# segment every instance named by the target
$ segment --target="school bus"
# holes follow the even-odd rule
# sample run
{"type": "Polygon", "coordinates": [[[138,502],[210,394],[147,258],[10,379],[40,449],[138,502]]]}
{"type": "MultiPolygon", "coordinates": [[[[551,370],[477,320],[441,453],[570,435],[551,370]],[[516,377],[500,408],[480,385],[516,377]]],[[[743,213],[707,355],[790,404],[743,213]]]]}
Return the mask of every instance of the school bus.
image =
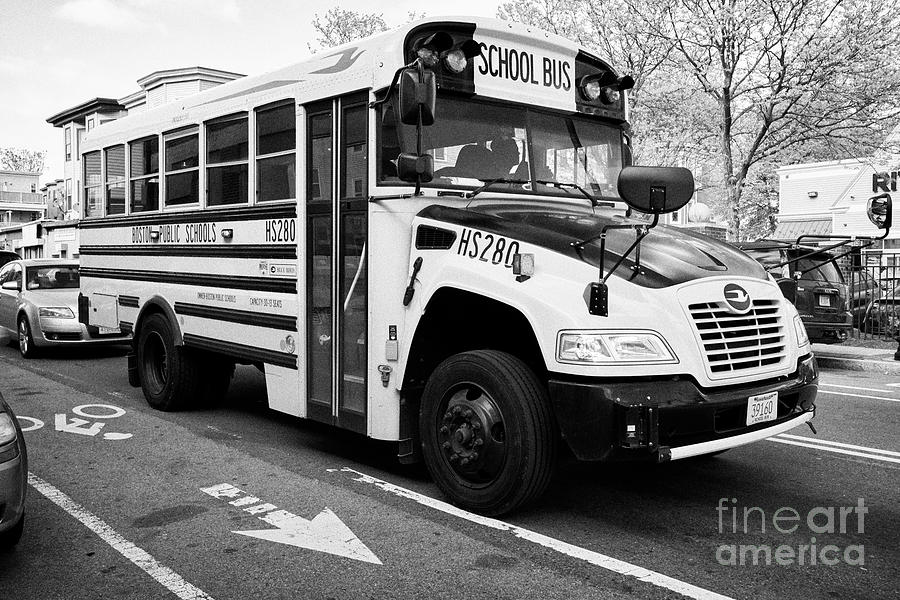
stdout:
{"type": "MultiPolygon", "coordinates": [[[[495,19],[427,19],[322,53],[269,74],[240,79],[176,102],[104,124],[85,135],[80,318],[99,333],[133,333],[127,374],[154,408],[179,411],[223,397],[237,364],[255,364],[264,372],[269,408],[397,443],[401,462],[424,461],[441,490],[461,507],[492,515],[508,512],[540,496],[550,481],[560,444],[566,444],[578,459],[665,461],[720,451],[786,431],[813,418],[819,373],[798,313],[759,264],[733,247],[687,231],[658,225],[660,215],[685,205],[695,190],[689,170],[632,166],[626,95],[634,80],[587,50],[551,33],[495,19]]],[[[883,202],[872,209],[884,218],[891,208],[883,202]]]]}

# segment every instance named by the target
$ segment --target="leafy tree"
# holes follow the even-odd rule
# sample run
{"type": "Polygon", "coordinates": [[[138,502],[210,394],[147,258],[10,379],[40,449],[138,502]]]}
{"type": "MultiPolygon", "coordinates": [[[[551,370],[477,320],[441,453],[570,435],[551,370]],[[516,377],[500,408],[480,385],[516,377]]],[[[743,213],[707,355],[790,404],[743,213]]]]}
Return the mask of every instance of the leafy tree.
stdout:
{"type": "Polygon", "coordinates": [[[27,149],[17,148],[0,148],[0,169],[11,171],[31,173],[43,173],[46,155],[46,151],[32,151],[27,149]]]}
{"type": "Polygon", "coordinates": [[[315,48],[309,46],[311,51],[315,52],[319,49],[333,47],[381,32],[389,29],[381,13],[366,13],[336,7],[329,9],[322,18],[316,12],[312,23],[313,27],[320,34],[317,40],[319,47],[315,48]]]}

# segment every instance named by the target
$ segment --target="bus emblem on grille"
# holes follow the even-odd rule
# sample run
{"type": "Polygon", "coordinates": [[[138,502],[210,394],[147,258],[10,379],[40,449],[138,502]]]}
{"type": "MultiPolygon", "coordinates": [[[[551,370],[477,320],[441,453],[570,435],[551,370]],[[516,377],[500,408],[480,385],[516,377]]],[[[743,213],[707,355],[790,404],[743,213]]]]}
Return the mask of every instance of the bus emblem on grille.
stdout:
{"type": "Polygon", "coordinates": [[[724,295],[726,302],[733,313],[743,314],[748,312],[751,306],[751,302],[749,294],[740,286],[736,284],[727,284],[724,289],[724,295]]]}

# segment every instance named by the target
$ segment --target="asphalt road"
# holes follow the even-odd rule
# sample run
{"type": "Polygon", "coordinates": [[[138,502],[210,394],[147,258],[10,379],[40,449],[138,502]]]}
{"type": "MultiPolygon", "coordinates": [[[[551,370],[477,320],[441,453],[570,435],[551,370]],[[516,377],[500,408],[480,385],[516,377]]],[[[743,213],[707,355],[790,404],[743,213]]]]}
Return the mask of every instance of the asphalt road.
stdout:
{"type": "Polygon", "coordinates": [[[542,502],[503,521],[481,519],[448,507],[422,470],[396,464],[395,447],[268,411],[262,377],[252,368],[240,368],[224,405],[205,411],[166,414],[148,408],[139,390],[128,386],[123,352],[115,350],[71,351],[24,362],[11,345],[0,347],[0,389],[26,426],[32,478],[25,535],[14,551],[0,555],[0,599],[30,600],[117,598],[335,598],[680,598],[684,595],[700,598],[897,598],[900,475],[900,383],[888,375],[823,371],[814,434],[805,426],[777,439],[732,450],[718,457],[642,467],[594,465],[565,460],[542,502]]]}

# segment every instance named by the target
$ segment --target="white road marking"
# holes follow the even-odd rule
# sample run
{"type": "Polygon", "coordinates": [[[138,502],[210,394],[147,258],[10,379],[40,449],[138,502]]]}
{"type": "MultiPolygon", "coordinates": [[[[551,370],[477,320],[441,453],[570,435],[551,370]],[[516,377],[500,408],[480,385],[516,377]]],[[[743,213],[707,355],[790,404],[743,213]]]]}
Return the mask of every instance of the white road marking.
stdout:
{"type": "Polygon", "coordinates": [[[866,452],[891,456],[900,457],[900,452],[873,448],[826,440],[804,436],[793,435],[784,433],[779,435],[778,437],[826,445],[852,449],[866,452]]]}
{"type": "Polygon", "coordinates": [[[117,533],[105,522],[82,507],[65,494],[50,484],[29,472],[28,477],[29,484],[47,498],[80,522],[123,556],[129,560],[182,600],[214,600],[210,595],[186,581],[174,571],[158,562],[154,557],[117,533]]]}
{"type": "MultiPolygon", "coordinates": [[[[618,559],[567,543],[545,535],[495,519],[486,517],[469,512],[444,502],[370,476],[350,468],[344,467],[339,471],[356,475],[354,481],[373,485],[385,491],[406,499],[412,500],[422,505],[483,526],[498,530],[511,532],[517,537],[619,574],[630,576],[647,583],[676,592],[684,596],[698,600],[733,600],[728,597],[618,559]]],[[[330,469],[332,473],[338,470],[330,469]]]]}
{"type": "Polygon", "coordinates": [[[785,444],[821,450],[841,454],[855,456],[880,461],[900,464],[900,458],[896,458],[889,456],[859,452],[854,450],[814,443],[809,443],[788,439],[784,439],[778,436],[767,439],[770,441],[785,444]]]}
{"type": "Polygon", "coordinates": [[[17,415],[17,419],[20,421],[20,425],[22,432],[33,431],[41,428],[44,426],[44,422],[39,419],[27,416],[17,415]],[[32,424],[28,426],[23,425],[22,421],[28,421],[32,424]]]}
{"type": "Polygon", "coordinates": [[[844,392],[840,392],[820,389],[819,391],[822,393],[836,395],[859,398],[882,400],[894,402],[900,402],[900,398],[894,398],[874,396],[865,395],[857,394],[852,394],[844,392]]]}
{"type": "Polygon", "coordinates": [[[127,412],[123,409],[112,405],[104,404],[85,404],[73,408],[72,412],[78,416],[90,419],[110,419],[122,416],[127,412]],[[112,414],[92,414],[86,410],[87,408],[106,410],[112,411],[112,414]]]}
{"type": "MultiPolygon", "coordinates": [[[[855,386],[848,386],[835,384],[823,383],[820,382],[820,386],[839,388],[844,389],[848,389],[860,391],[867,391],[885,393],[891,393],[891,390],[887,390],[882,388],[870,388],[855,386]]],[[[899,384],[885,384],[888,386],[896,386],[899,384]]]]}
{"type": "Polygon", "coordinates": [[[94,423],[87,427],[83,427],[90,422],[86,420],[73,417],[70,422],[65,414],[55,414],[55,427],[56,431],[71,433],[90,436],[96,436],[105,425],[104,423],[94,423]]]}
{"type": "Polygon", "coordinates": [[[327,507],[310,521],[268,503],[259,504],[260,499],[245,492],[227,482],[202,489],[201,491],[215,498],[227,500],[230,505],[240,508],[246,506],[242,510],[251,514],[260,514],[259,519],[277,528],[245,531],[231,531],[233,533],[344,557],[365,562],[381,565],[380,559],[327,507]]]}

